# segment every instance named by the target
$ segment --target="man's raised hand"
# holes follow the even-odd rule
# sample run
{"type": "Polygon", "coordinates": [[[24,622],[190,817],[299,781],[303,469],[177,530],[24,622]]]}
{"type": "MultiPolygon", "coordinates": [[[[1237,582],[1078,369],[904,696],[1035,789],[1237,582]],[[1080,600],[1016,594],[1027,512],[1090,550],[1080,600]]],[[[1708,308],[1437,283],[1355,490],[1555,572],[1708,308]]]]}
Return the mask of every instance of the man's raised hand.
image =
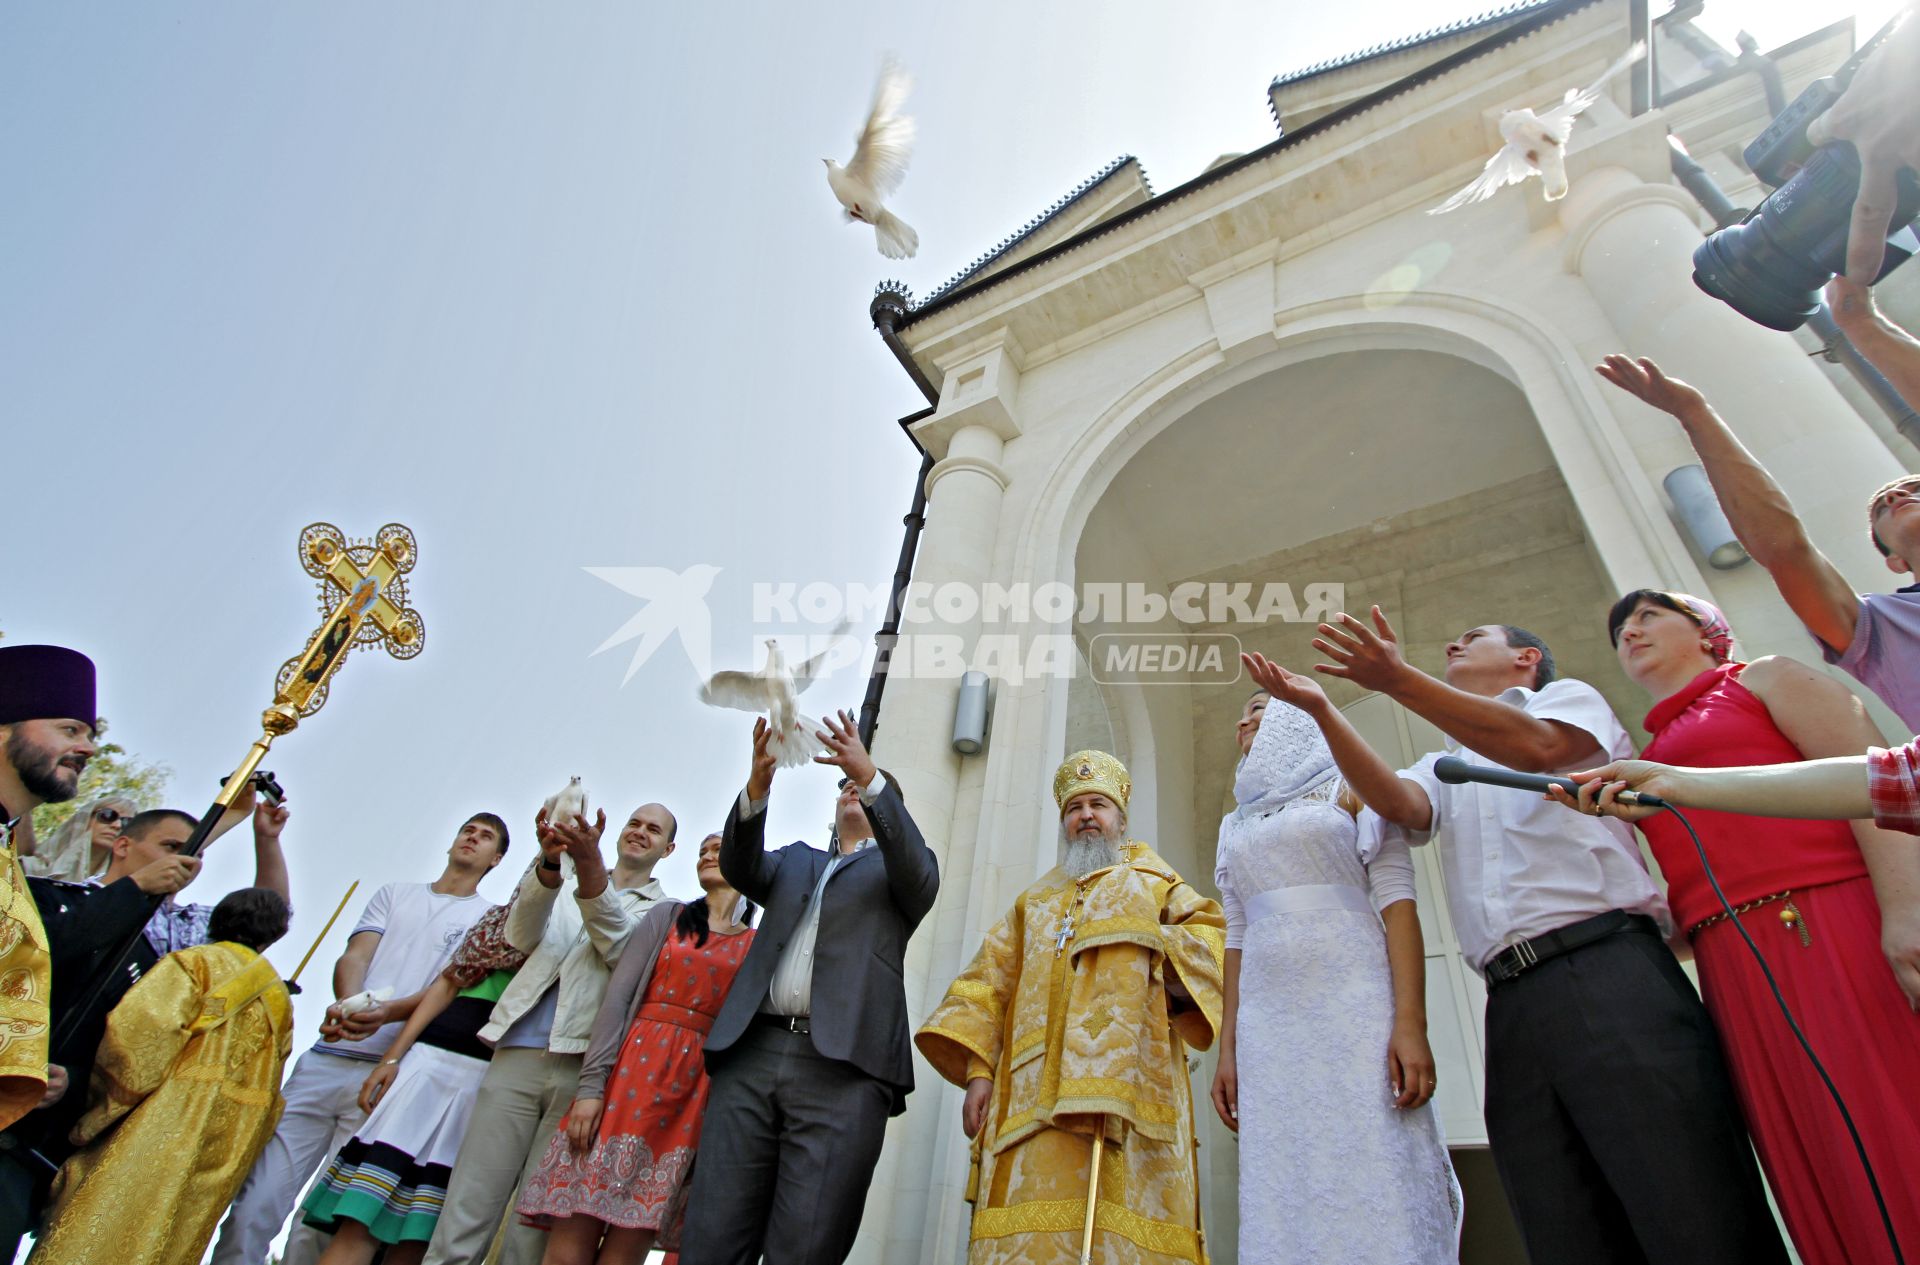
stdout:
{"type": "Polygon", "coordinates": [[[753,734],[752,756],[746,790],[750,801],[764,800],[768,797],[777,764],[777,755],[770,750],[773,729],[766,718],[758,717],[755,722],[753,734]]]}
{"type": "Polygon", "coordinates": [[[1620,354],[1609,354],[1595,370],[1605,380],[1650,406],[1682,420],[1698,414],[1706,405],[1705,397],[1698,389],[1683,381],[1668,377],[1655,362],[1647,358],[1634,359],[1620,354]]]}
{"type": "Polygon", "coordinates": [[[817,733],[816,737],[828,748],[828,754],[815,757],[815,763],[836,766],[863,791],[871,782],[877,770],[859,735],[852,713],[842,710],[825,718],[826,731],[817,733]]]}
{"type": "Polygon", "coordinates": [[[548,859],[557,860],[561,851],[570,854],[577,863],[587,856],[598,857],[600,841],[605,829],[606,819],[604,810],[598,810],[593,824],[576,814],[570,821],[546,821],[544,808],[537,819],[541,824],[541,845],[548,859]]]}
{"type": "Polygon", "coordinates": [[[1390,693],[1411,671],[1401,654],[1395,633],[1377,604],[1370,608],[1374,628],[1369,628],[1353,615],[1343,612],[1337,616],[1340,628],[1326,622],[1319,625],[1319,635],[1311,644],[1334,659],[1334,663],[1313,665],[1316,672],[1349,680],[1368,690],[1390,693]]]}
{"type": "Polygon", "coordinates": [[[290,816],[290,811],[284,802],[273,803],[261,797],[257,802],[252,814],[253,828],[256,841],[278,840],[281,835],[290,816]]]}

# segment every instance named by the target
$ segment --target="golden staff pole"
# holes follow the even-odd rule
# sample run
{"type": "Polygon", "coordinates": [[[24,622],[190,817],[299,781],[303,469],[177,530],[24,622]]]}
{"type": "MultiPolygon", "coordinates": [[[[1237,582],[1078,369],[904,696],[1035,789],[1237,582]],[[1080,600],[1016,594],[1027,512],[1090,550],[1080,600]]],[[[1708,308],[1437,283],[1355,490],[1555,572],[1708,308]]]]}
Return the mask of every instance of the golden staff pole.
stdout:
{"type": "MultiPolygon", "coordinates": [[[[246,791],[275,738],[287,734],[324,705],[328,685],[349,651],[360,642],[363,625],[371,618],[393,656],[410,659],[421,651],[425,631],[418,612],[393,600],[405,597],[404,575],[413,569],[417,554],[412,531],[397,523],[382,526],[372,545],[354,546],[331,524],[314,524],[301,532],[302,563],[310,574],[341,594],[298,657],[284,664],[278,676],[273,703],[261,714],[262,730],[177,855],[197,856],[216,824],[246,791]]],[[[96,1005],[107,984],[125,970],[144,934],[144,926],[132,933],[61,1023],[51,1043],[57,1049],[70,1041],[96,1005]]],[[[150,913],[161,905],[161,897],[150,897],[150,913]]]]}
{"type": "Polygon", "coordinates": [[[1105,1143],[1105,1114],[1098,1118],[1091,1153],[1091,1167],[1085,1217],[1080,1265],[1091,1265],[1093,1240],[1098,1196],[1101,1178],[1101,1167],[1105,1143]]]}
{"type": "Polygon", "coordinates": [[[357,879],[352,882],[323,928],[299,963],[291,977],[286,981],[290,990],[295,986],[302,972],[322,943],[356,891],[358,884],[357,879]]]}

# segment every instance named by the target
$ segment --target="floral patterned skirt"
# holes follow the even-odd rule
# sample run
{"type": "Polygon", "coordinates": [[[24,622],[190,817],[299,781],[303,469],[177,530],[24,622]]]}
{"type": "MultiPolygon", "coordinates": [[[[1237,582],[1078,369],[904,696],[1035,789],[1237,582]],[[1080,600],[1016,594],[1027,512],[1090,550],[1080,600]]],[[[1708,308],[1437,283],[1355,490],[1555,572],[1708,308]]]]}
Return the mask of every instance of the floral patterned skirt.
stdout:
{"type": "Polygon", "coordinates": [[[676,1229],[710,1091],[701,1050],[710,1017],[672,1004],[648,1002],[641,1007],[608,1084],[604,1114],[592,1148],[584,1155],[574,1154],[563,1129],[554,1135],[539,1167],[526,1182],[516,1209],[527,1224],[545,1225],[558,1218],[585,1214],[613,1226],[664,1231],[660,1241],[671,1244],[670,1230],[676,1229]]]}

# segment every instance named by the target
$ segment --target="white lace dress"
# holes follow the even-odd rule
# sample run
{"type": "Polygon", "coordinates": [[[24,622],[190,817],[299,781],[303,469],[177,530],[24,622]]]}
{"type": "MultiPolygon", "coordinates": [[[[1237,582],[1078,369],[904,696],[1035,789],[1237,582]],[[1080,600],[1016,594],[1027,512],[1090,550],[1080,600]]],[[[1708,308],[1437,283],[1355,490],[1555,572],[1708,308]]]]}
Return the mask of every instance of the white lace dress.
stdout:
{"type": "Polygon", "coordinates": [[[1239,1125],[1239,1260],[1242,1265],[1317,1265],[1324,1262],[1412,1265],[1457,1261],[1461,1194],[1431,1104],[1409,1112],[1394,1107],[1385,1060],[1394,1011],[1381,908],[1415,894],[1412,865],[1403,843],[1381,844],[1379,829],[1365,830],[1332,801],[1340,785],[1336,779],[1314,788],[1275,811],[1237,810],[1221,823],[1216,877],[1229,923],[1227,946],[1242,950],[1236,1035],[1239,1125]]]}

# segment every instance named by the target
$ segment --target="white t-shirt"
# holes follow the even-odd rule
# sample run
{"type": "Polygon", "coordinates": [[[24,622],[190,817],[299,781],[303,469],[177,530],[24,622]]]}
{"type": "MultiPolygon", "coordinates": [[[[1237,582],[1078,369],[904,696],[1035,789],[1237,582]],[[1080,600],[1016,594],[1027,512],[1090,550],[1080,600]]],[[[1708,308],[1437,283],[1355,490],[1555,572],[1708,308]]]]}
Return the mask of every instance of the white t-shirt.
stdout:
{"type": "MultiPolygon", "coordinates": [[[[444,967],[470,928],[491,905],[482,895],[456,896],[437,894],[425,883],[395,883],[383,885],[368,902],[350,934],[373,931],[382,935],[367,969],[363,989],[391,988],[393,997],[409,996],[426,988],[444,967]]],[[[377,1062],[398,1035],[403,1023],[393,1022],[360,1041],[316,1042],[313,1048],[324,1053],[377,1062]]]]}
{"type": "MultiPolygon", "coordinates": [[[[1579,815],[1536,793],[1469,783],[1443,784],[1432,771],[1441,754],[1455,754],[1472,764],[1496,764],[1448,739],[1446,752],[1430,754],[1398,775],[1423,787],[1433,808],[1429,832],[1400,831],[1415,846],[1431,841],[1438,847],[1450,911],[1464,958],[1477,971],[1507,946],[1615,908],[1652,917],[1670,939],[1673,927],[1666,903],[1648,872],[1630,826],[1614,818],[1579,815]]],[[[1583,681],[1561,678],[1536,691],[1514,686],[1497,697],[1538,719],[1560,721],[1592,736],[1601,752],[1580,758],[1572,768],[1551,770],[1556,775],[1634,755],[1631,740],[1601,695],[1583,681]]]]}

